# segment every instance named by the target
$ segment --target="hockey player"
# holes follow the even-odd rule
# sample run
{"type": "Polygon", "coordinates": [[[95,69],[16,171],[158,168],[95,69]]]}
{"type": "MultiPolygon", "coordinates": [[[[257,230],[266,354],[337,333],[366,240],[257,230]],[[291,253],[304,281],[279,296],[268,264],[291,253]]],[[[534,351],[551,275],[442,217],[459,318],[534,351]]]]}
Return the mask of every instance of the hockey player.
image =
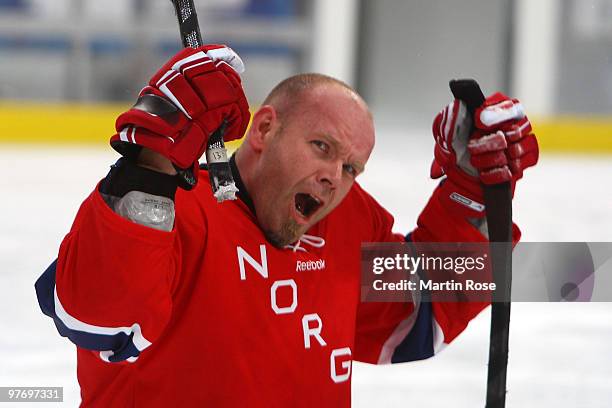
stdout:
{"type": "MultiPolygon", "coordinates": [[[[486,305],[481,303],[360,303],[360,243],[388,241],[486,241],[481,183],[516,182],[524,169],[536,163],[539,149],[520,103],[501,94],[492,95],[476,112],[474,135],[466,134],[471,120],[461,102],[454,101],[436,116],[433,128],[436,144],[432,177],[445,176],[419,217],[417,229],[406,236],[392,232],[393,217],[354,181],[364,169],[374,145],[374,125],[365,101],[345,83],[319,74],[299,74],[280,83],[254,114],[244,142],[230,162],[240,191],[238,200],[218,204],[211,193],[206,170],[197,168],[209,134],[224,127],[226,141],[242,137],[250,117],[239,76],[244,64],[232,50],[221,45],[182,50],[155,74],[133,107],[118,117],[111,145],[124,155],[82,204],[71,229],[62,242],[58,258],[35,284],[42,311],[53,318],[60,333],[77,345],[78,373],[83,407],[313,407],[350,406],[351,360],[384,364],[426,359],[453,340],[486,305]]],[[[521,233],[514,227],[515,242],[521,233]]]]}

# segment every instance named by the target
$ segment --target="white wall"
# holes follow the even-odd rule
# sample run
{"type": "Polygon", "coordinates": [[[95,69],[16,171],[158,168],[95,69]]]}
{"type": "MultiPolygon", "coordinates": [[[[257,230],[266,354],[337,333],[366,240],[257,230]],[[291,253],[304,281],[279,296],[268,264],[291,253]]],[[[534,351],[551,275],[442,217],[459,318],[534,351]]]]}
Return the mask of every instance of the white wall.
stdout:
{"type": "Polygon", "coordinates": [[[561,9],[561,4],[559,0],[516,0],[516,10],[514,22],[514,27],[513,86],[512,94],[523,102],[533,116],[551,115],[555,109],[555,90],[558,80],[559,42],[559,25],[561,9]]]}
{"type": "Polygon", "coordinates": [[[351,85],[355,85],[357,37],[358,0],[314,0],[313,15],[313,36],[310,66],[311,70],[332,76],[342,80],[351,85]]]}

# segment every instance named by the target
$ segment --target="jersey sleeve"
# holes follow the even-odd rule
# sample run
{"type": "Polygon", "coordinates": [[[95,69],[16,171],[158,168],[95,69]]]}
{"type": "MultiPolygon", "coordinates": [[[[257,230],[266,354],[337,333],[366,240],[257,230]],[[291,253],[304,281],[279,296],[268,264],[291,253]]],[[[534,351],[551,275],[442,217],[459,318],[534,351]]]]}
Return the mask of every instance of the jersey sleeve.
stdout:
{"type": "MultiPolygon", "coordinates": [[[[397,347],[408,335],[413,329],[417,315],[414,303],[406,303],[362,302],[358,306],[357,314],[354,356],[355,360],[375,364],[391,362],[392,355],[397,347]]],[[[387,211],[372,197],[357,185],[357,189],[362,205],[366,208],[360,211],[367,213],[370,223],[369,228],[364,233],[362,241],[373,242],[405,242],[405,235],[393,232],[394,217],[387,211]]]]}
{"type": "MultiPolygon", "coordinates": [[[[467,327],[468,323],[489,304],[484,302],[445,302],[417,301],[413,303],[381,303],[375,302],[361,303],[358,308],[356,325],[355,352],[356,360],[376,364],[399,363],[425,359],[433,356],[451,342],[467,327]]],[[[469,219],[476,214],[463,212],[461,217],[457,217],[457,211],[451,213],[444,198],[446,192],[438,186],[418,219],[417,228],[403,239],[410,242],[484,242],[488,240],[469,219]]],[[[374,220],[383,220],[376,223],[372,241],[386,242],[398,240],[398,234],[392,233],[393,217],[372,199],[370,203],[371,211],[378,213],[374,220]]],[[[520,238],[520,231],[515,224],[513,229],[514,243],[520,238]]]]}
{"type": "Polygon", "coordinates": [[[60,247],[58,257],[36,282],[36,291],[42,311],[53,319],[58,331],[79,347],[94,351],[106,362],[133,361],[159,338],[170,318],[172,310],[172,289],[178,278],[180,249],[176,231],[161,231],[134,223],[116,214],[110,209],[96,189],[81,205],[70,232],[66,235],[60,247]]]}

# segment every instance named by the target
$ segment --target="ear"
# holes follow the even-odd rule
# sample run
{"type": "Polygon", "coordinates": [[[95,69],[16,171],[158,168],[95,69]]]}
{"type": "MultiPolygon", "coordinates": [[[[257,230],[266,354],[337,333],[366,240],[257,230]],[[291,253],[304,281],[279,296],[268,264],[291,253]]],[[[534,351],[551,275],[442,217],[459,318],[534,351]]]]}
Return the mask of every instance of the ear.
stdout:
{"type": "Polygon", "coordinates": [[[247,140],[252,149],[257,152],[262,151],[265,146],[274,134],[279,124],[276,112],[273,106],[269,105],[262,105],[253,116],[248,138],[247,140]]]}

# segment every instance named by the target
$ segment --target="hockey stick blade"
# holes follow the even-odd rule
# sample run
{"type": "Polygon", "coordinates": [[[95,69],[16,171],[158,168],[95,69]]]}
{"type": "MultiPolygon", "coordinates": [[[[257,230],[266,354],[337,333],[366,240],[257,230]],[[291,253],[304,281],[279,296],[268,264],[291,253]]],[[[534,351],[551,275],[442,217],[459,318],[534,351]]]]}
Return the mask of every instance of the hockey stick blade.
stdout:
{"type": "MultiPolygon", "coordinates": [[[[512,262],[512,201],[510,183],[506,182],[498,185],[483,185],[484,198],[486,209],[487,228],[490,242],[505,242],[501,249],[491,250],[493,277],[497,289],[496,293],[497,301],[492,301],[491,310],[491,323],[489,357],[487,385],[486,408],[505,408],[505,402],[509,335],[511,278],[512,262]]],[[[465,103],[469,112],[473,117],[475,110],[486,100],[477,82],[472,79],[450,80],[449,86],[454,96],[465,103]]]]}

